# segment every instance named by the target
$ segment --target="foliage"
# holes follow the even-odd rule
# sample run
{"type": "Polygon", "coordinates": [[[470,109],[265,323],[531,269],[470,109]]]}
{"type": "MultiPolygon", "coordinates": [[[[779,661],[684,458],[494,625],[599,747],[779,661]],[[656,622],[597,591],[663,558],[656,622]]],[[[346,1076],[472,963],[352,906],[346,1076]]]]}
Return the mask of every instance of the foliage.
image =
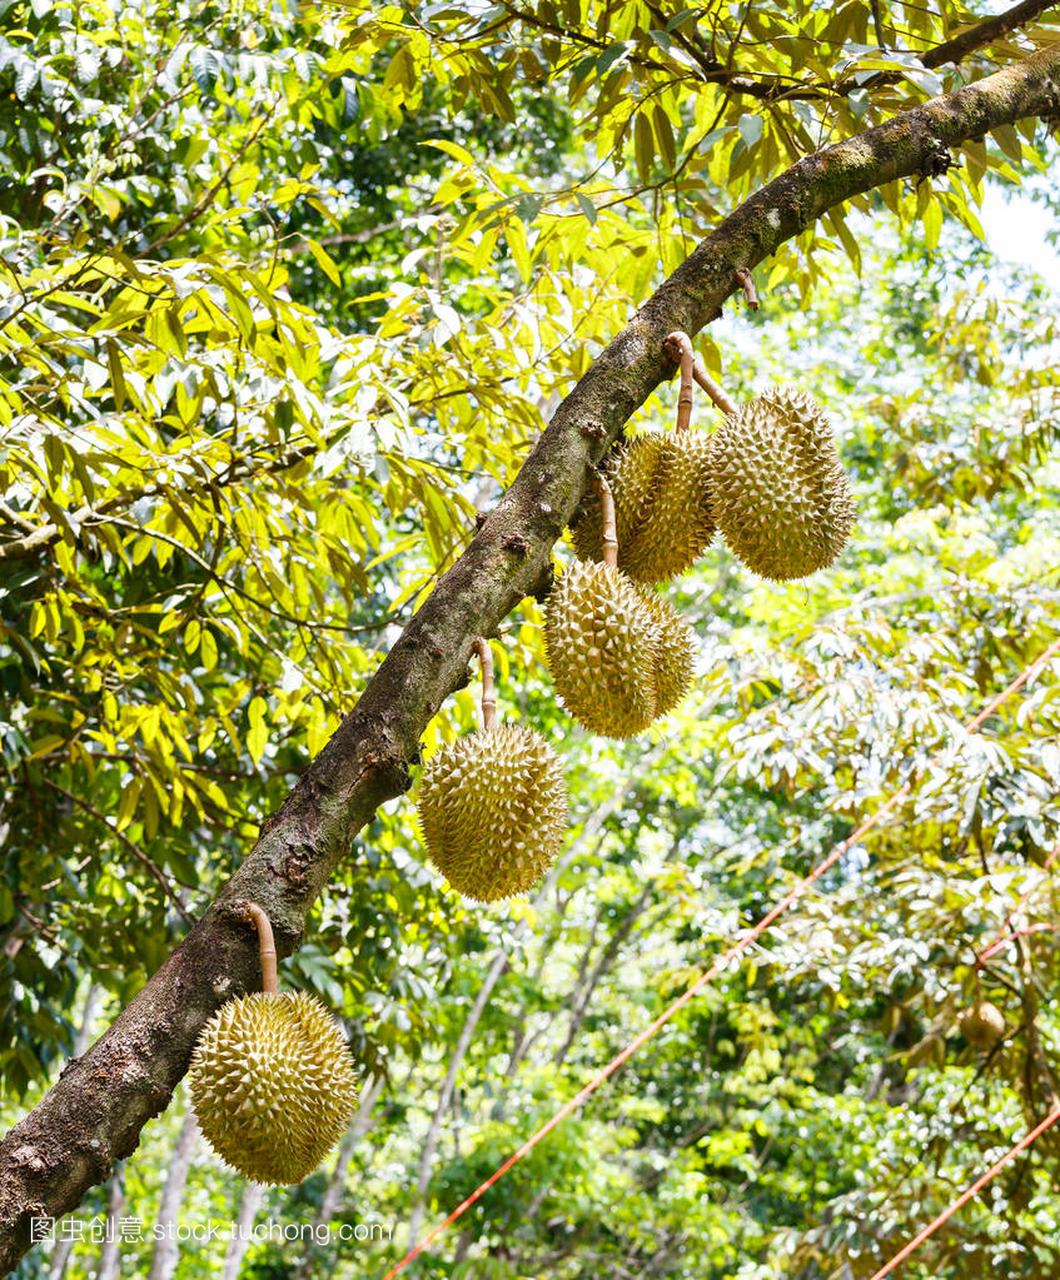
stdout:
{"type": "MultiPolygon", "coordinates": [[[[6,782],[0,801],[0,1060],[6,1121],[37,1099],[70,1053],[91,985],[107,993],[97,1027],[136,992],[205,907],[364,685],[391,641],[511,478],[571,381],[719,216],[799,157],[975,76],[1019,51],[1016,35],[955,64],[928,65],[927,51],[962,25],[956,6],[769,4],[668,13],[645,3],[475,6],[67,5],[14,0],[0,47],[0,488],[0,723],[6,782]]],[[[362,1276],[401,1256],[423,1138],[469,1012],[498,950],[508,957],[460,1068],[427,1191],[428,1220],[449,1210],[858,820],[909,778],[913,796],[789,917],[492,1191],[423,1264],[422,1275],[547,1275],[865,1276],[1050,1104],[1060,1040],[1054,993],[1060,953],[1047,931],[1019,940],[977,979],[973,957],[1028,888],[1027,921],[1047,922],[1054,895],[1041,866],[1060,834],[1060,712],[1054,666],[972,735],[960,727],[1055,636],[1058,612],[1056,299],[1043,282],[1009,272],[975,241],[983,185],[1056,165],[1041,123],[969,143],[948,175],[884,187],[787,244],[760,275],[761,311],[732,310],[699,343],[735,398],[795,377],[833,412],[862,515],[852,546],[833,571],[784,587],[752,581],[719,544],[672,593],[699,635],[698,685],[680,712],[632,747],[590,738],[561,715],[543,673],[540,608],[527,600],[503,629],[500,713],[536,726],[564,755],[573,825],[559,872],[540,895],[481,912],[454,896],[425,864],[408,797],[385,807],[355,843],[285,980],[316,991],[345,1018],[359,1059],[387,1085],[346,1171],[341,1215],[393,1224],[394,1240],[336,1247],[328,1269],[362,1276]],[[1004,1050],[980,1059],[955,1034],[956,1016],[981,985],[1013,1027],[1004,1050]]],[[[1054,1273],[1058,1205],[1043,1144],[906,1270],[911,1277],[1054,1273]]],[[[184,1104],[181,1098],[125,1168],[127,1203],[148,1220],[184,1104]]],[[[187,1220],[234,1216],[243,1184],[202,1156],[181,1211],[187,1220]]],[[[327,1170],[292,1191],[272,1191],[261,1215],[309,1222],[326,1192],[327,1170]]],[[[473,688],[446,704],[424,738],[426,754],[475,723],[473,688]]],[[[252,1245],[243,1275],[289,1275],[300,1247],[252,1245]]],[[[178,1276],[219,1272],[222,1252],[189,1243],[178,1276]]],[[[669,421],[674,391],[661,388],[634,426],[669,421]]],[[[147,1273],[150,1241],[123,1246],[126,1272],[147,1273]]],[[[67,1274],[92,1269],[89,1244],[67,1274]]]]}

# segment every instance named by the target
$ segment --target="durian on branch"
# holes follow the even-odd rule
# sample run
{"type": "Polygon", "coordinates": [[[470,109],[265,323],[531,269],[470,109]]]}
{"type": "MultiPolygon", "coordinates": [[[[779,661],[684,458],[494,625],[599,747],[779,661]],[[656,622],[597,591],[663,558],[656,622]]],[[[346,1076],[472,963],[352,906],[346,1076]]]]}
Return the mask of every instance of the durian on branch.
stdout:
{"type": "Polygon", "coordinates": [[[278,986],[277,957],[273,931],[267,913],[255,902],[238,904],[257,930],[263,990],[233,997],[204,1025],[190,1063],[190,1094],[200,1128],[210,1147],[230,1166],[252,1181],[268,1184],[297,1184],[312,1172],[341,1138],[350,1120],[358,1092],[350,1053],[340,1026],[318,999],[304,992],[281,993],[278,986]]]}
{"type": "Polygon", "coordinates": [[[482,728],[440,748],[424,766],[417,803],[420,832],[431,861],[455,890],[477,902],[492,902],[528,891],[548,871],[560,847],[566,829],[567,795],[561,763],[545,739],[529,726],[498,723],[492,654],[488,640],[480,636],[472,643],[482,669],[482,728]]]}
{"type": "Polygon", "coordinates": [[[340,727],[260,834],[260,839],[216,900],[104,1036],[65,1071],[45,1097],[0,1143],[0,1274],[12,1268],[29,1247],[32,1218],[66,1214],[137,1145],[142,1127],[165,1106],[182,1077],[201,1029],[228,996],[257,986],[259,958],[231,904],[242,897],[265,906],[276,932],[278,952],[285,956],[299,946],[309,911],[358,832],[380,804],[404,791],[423,728],[464,677],[471,640],[492,633],[524,596],[539,593],[547,579],[550,551],[581,500],[588,478],[630,417],[674,367],[663,346],[675,329],[695,335],[739,286],[738,268],[753,268],[821,215],[859,193],[928,169],[940,151],[1025,117],[1060,113],[1060,47],[1059,43],[805,158],[760,190],[721,222],[602,352],[557,410],[511,487],[402,633],[340,727]]]}

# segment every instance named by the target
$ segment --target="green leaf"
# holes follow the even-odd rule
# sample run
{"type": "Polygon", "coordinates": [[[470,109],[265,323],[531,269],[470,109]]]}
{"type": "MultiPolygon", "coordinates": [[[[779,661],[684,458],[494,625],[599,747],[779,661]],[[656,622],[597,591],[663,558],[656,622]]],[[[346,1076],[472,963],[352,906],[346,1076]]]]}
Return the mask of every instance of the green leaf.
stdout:
{"type": "Polygon", "coordinates": [[[635,160],[639,177],[642,183],[649,183],[654,160],[654,139],[651,125],[645,112],[641,111],[636,115],[634,136],[635,160]]]}
{"type": "Polygon", "coordinates": [[[307,243],[311,254],[333,285],[341,286],[341,275],[338,267],[334,260],[317,240],[308,239],[307,243]]]}
{"type": "Polygon", "coordinates": [[[670,119],[667,112],[657,103],[653,110],[653,117],[654,133],[659,145],[659,149],[666,166],[672,170],[676,163],[676,143],[670,119]]]}
{"type": "Polygon", "coordinates": [[[443,152],[467,167],[473,169],[475,162],[473,156],[466,148],[448,139],[427,139],[421,145],[434,148],[443,152]]]}
{"type": "Polygon", "coordinates": [[[108,366],[113,397],[116,410],[121,411],[127,399],[127,390],[118,345],[112,338],[108,337],[105,342],[107,354],[108,366]]]}
{"type": "Polygon", "coordinates": [[[749,147],[754,145],[761,139],[764,128],[764,122],[761,116],[745,113],[740,116],[738,123],[739,132],[745,144],[749,147]]]}

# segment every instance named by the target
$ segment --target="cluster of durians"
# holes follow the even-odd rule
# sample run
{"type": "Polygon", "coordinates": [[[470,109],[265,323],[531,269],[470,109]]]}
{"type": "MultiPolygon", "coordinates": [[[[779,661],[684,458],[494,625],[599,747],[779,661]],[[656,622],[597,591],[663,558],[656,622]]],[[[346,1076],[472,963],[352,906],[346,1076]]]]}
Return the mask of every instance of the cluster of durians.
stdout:
{"type": "MultiPolygon", "coordinates": [[[[620,567],[634,582],[661,583],[684,573],[702,556],[719,530],[732,552],[753,573],[776,582],[803,578],[833,563],[848,539],[856,515],[849,486],[839,459],[828,415],[812,397],[794,386],[773,386],[741,407],[733,403],[697,361],[687,335],[674,332],[667,340],[667,351],[680,362],[682,387],[676,431],[647,433],[619,445],[609,453],[604,469],[615,496],[620,567]],[[692,381],[698,382],[725,414],[725,421],[710,435],[689,430],[692,381]]],[[[572,532],[575,550],[583,560],[602,560],[599,505],[589,500],[572,532]]]]}
{"type": "MultiPolygon", "coordinates": [[[[718,530],[749,569],[775,581],[801,577],[832,562],[847,539],[855,514],[827,419],[812,399],[798,391],[775,387],[738,410],[696,363],[689,337],[674,333],[667,346],[682,369],[676,432],[641,435],[612,451],[572,532],[577,559],[561,576],[546,606],[546,654],[556,688],[567,710],[589,730],[619,739],[634,736],[677,705],[693,680],[694,646],[692,632],[655,586],[683,573],[699,559],[718,530]],[[689,430],[694,379],[723,407],[727,420],[710,437],[689,430]]],[[[194,1050],[189,1074],[192,1100],[203,1134],[222,1159],[253,1181],[276,1184],[301,1182],[319,1163],[347,1128],[358,1094],[351,1056],[338,1022],[312,995],[278,991],[275,947],[269,918],[259,905],[241,904],[258,931],[263,990],[227,1001],[205,1025],[194,1050]]],[[[443,747],[425,765],[418,796],[419,823],[430,858],[455,889],[476,901],[488,902],[525,892],[541,879],[557,855],[566,826],[567,798],[560,760],[542,736],[530,728],[497,723],[491,648],[481,637],[475,643],[482,669],[482,728],[443,747]]],[[[961,1031],[975,1044],[997,1039],[1000,1013],[981,1003],[961,1020],[961,1031]]]]}
{"type": "MultiPolygon", "coordinates": [[[[578,559],[562,573],[546,604],[545,643],[549,671],[564,708],[590,731],[615,738],[630,738],[676,707],[692,683],[695,651],[691,630],[656,587],[690,568],[704,553],[718,528],[740,560],[756,573],[778,581],[802,577],[834,561],[854,524],[854,508],[825,413],[807,394],[788,388],[773,388],[738,410],[697,363],[689,336],[675,332],[666,343],[681,372],[676,431],[644,434],[614,449],[593,482],[571,536],[578,559]],[[724,423],[711,436],[689,430],[695,380],[727,414],[724,423]]],[[[488,902],[526,891],[543,876],[559,850],[566,823],[566,795],[559,761],[544,739],[531,729],[496,724],[489,645],[476,640],[483,668],[483,728],[442,748],[426,763],[417,804],[423,839],[430,858],[455,889],[474,900],[488,902]]]]}

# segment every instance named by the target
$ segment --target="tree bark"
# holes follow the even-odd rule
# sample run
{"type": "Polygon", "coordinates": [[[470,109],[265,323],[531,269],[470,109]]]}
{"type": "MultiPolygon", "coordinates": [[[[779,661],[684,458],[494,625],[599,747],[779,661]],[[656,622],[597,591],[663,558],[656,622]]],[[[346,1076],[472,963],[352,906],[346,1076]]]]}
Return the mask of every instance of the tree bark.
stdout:
{"type": "MultiPolygon", "coordinates": [[[[72,1061],[80,1058],[87,1048],[91,1038],[92,1028],[103,1002],[104,990],[99,983],[91,982],[86,992],[82,1015],[73,1046],[72,1061]]],[[[63,1280],[74,1245],[74,1238],[70,1236],[59,1241],[51,1256],[48,1274],[50,1280],[63,1280]]]]}
{"type": "Polygon", "coordinates": [[[593,946],[592,939],[584,954],[579,971],[582,977],[572,993],[568,1028],[563,1041],[553,1057],[554,1065],[559,1066],[564,1063],[587,1012],[590,1001],[599,982],[614,962],[621,947],[628,937],[645,907],[654,886],[650,880],[642,890],[604,946],[594,966],[590,969],[589,964],[593,946]]]}
{"type": "Polygon", "coordinates": [[[250,898],[263,906],[274,923],[280,955],[289,955],[300,942],[307,914],[356,835],[381,803],[406,789],[420,736],[444,700],[464,683],[475,636],[490,636],[521,599],[548,587],[550,550],[581,499],[589,474],[631,415],[674,368],[663,342],[674,329],[694,334],[718,314],[723,301],[740,287],[735,271],[752,268],[828,210],[874,187],[930,169],[941,151],[1025,116],[1060,113],[1060,46],[1054,46],[803,159],[748,199],[696,248],[602,353],[560,406],[511,486],[465,551],[404,630],[359,700],[275,815],[264,824],[257,845],[183,942],[85,1057],[69,1065],[47,1096],[0,1142],[0,1267],[9,1272],[28,1247],[31,1218],[63,1215],[135,1148],[145,1122],[166,1108],[204,1023],[225,999],[259,985],[256,939],[232,908],[233,899],[250,898]]]}
{"type": "Polygon", "coordinates": [[[158,1216],[158,1225],[167,1228],[166,1234],[158,1238],[155,1243],[148,1280],[169,1280],[179,1260],[179,1244],[175,1235],[175,1228],[198,1138],[199,1131],[194,1112],[189,1109],[182,1123],[173,1152],[161,1198],[158,1216]]]}

